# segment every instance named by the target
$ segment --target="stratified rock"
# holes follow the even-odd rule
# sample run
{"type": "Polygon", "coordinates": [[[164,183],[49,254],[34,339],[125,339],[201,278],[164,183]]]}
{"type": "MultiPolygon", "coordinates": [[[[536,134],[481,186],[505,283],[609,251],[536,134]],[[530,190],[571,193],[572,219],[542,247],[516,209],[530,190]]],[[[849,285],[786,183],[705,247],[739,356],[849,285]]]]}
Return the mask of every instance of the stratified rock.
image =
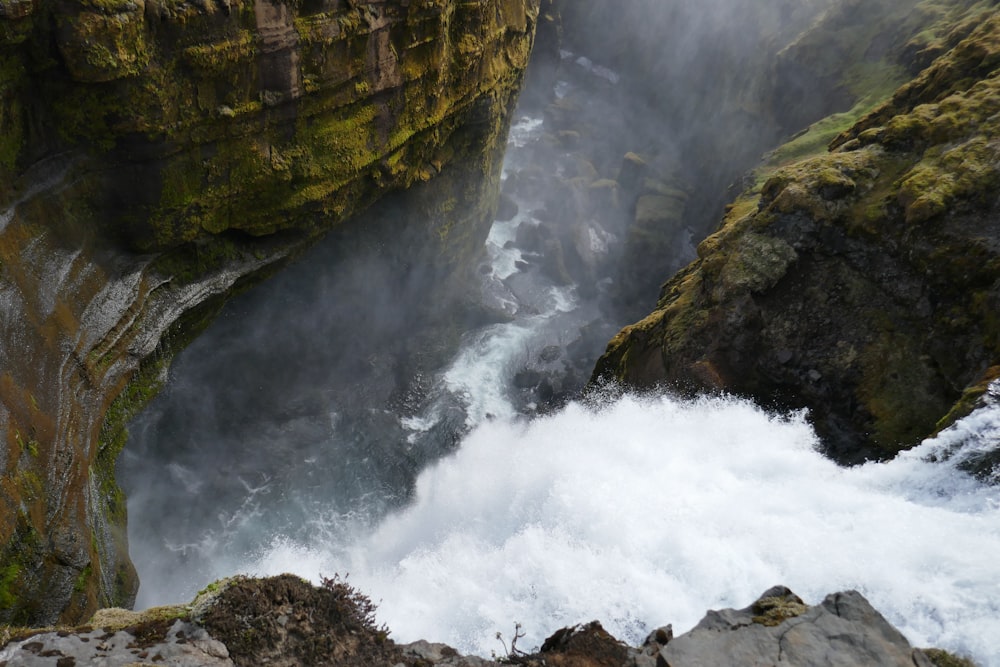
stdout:
{"type": "Polygon", "coordinates": [[[0,621],[29,625],[79,621],[100,606],[130,605],[138,583],[127,554],[124,498],[114,479],[115,461],[125,441],[124,425],[159,389],[170,356],[202,328],[230,293],[260,279],[284,260],[393,191],[408,189],[403,206],[411,216],[391,230],[405,261],[445,292],[426,299],[427,311],[462,297],[492,222],[509,119],[531,50],[539,0],[434,1],[124,0],[1,0],[0,5],[0,571],[0,621]]]}

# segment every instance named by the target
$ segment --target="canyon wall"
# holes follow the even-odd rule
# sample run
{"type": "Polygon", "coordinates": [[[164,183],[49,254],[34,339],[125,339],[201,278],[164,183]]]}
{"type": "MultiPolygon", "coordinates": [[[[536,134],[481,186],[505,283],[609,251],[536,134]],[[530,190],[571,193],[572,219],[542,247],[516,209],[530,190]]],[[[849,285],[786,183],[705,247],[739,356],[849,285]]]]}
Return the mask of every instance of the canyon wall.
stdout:
{"type": "Polygon", "coordinates": [[[492,221],[509,118],[531,49],[539,3],[534,0],[445,1],[441,0],[206,0],[1,0],[0,5],[0,516],[0,622],[37,625],[82,620],[100,606],[129,605],[138,585],[127,553],[125,502],[114,478],[114,463],[125,441],[124,423],[162,384],[170,356],[203,326],[229,294],[264,276],[325,231],[346,221],[389,192],[407,189],[398,205],[419,213],[420,225],[400,230],[410,262],[427,265],[427,280],[441,286],[436,298],[459,298],[492,221]]]}
{"type": "MultiPolygon", "coordinates": [[[[994,2],[921,2],[905,3],[844,3],[791,45],[799,64],[832,63],[829,48],[856,40],[863,59],[829,69],[846,91],[868,89],[851,110],[821,120],[772,153],[743,183],[747,190],[729,205],[720,229],[698,246],[698,258],[666,283],[653,314],[624,329],[610,344],[595,371],[594,380],[616,379],[634,387],[668,386],[681,391],[724,391],[750,396],[767,406],[807,409],[829,453],[844,463],[891,456],[968,412],[998,373],[1000,361],[1000,259],[998,255],[996,130],[999,17],[994,2]],[[876,93],[901,75],[903,84],[878,105],[876,93]]],[[[990,477],[993,464],[987,460],[976,473],[990,477]]]]}

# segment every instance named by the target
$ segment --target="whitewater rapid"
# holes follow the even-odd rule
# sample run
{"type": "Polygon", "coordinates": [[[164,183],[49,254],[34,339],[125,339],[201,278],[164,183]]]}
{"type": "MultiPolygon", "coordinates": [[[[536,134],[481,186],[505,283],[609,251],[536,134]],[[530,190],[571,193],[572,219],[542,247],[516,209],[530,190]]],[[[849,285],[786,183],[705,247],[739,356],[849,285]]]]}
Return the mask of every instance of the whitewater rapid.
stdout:
{"type": "MultiPolygon", "coordinates": [[[[678,632],[693,627],[707,608],[744,607],[770,586],[785,583],[811,604],[833,591],[858,589],[917,646],[937,646],[974,656],[986,667],[1000,665],[1000,492],[947,465],[924,460],[956,437],[955,430],[888,463],[842,469],[816,452],[816,437],[802,415],[773,416],[744,401],[724,397],[681,402],[666,396],[642,398],[627,395],[594,409],[577,404],[529,423],[509,419],[483,424],[466,438],[458,452],[421,473],[414,503],[345,547],[277,541],[245,567],[259,576],[289,571],[311,579],[339,572],[381,604],[379,614],[399,642],[426,638],[482,655],[503,651],[495,633],[510,637],[517,621],[528,634],[519,646],[529,649],[557,628],[598,618],[612,634],[635,644],[652,628],[671,622],[678,632]]],[[[975,432],[1000,429],[1000,408],[977,412],[957,427],[975,432]]]]}
{"type": "MultiPolygon", "coordinates": [[[[983,408],[938,437],[888,463],[842,469],[823,457],[805,414],[774,415],[742,400],[715,397],[686,402],[667,396],[618,396],[586,404],[575,402],[549,415],[527,419],[511,396],[513,374],[553,342],[569,341],[598,315],[571,287],[546,284],[538,271],[521,271],[522,253],[509,243],[534,206],[522,201],[515,220],[496,224],[487,247],[495,279],[513,287],[507,297],[518,312],[514,320],[469,332],[453,363],[436,377],[432,390],[444,397],[422,413],[397,416],[406,447],[418,448],[461,402],[467,432],[452,454],[422,470],[407,506],[385,516],[387,501],[376,490],[343,499],[345,485],[363,486],[372,468],[400,463],[386,453],[345,450],[336,415],[306,431],[316,442],[285,442],[303,436],[281,420],[266,428],[262,446],[283,462],[306,470],[291,476],[309,485],[300,502],[266,479],[248,490],[242,507],[219,512],[220,525],[192,523],[189,541],[173,544],[164,536],[134,532],[148,518],[176,512],[182,502],[196,505],[185,516],[201,516],[212,495],[181,497],[172,481],[165,499],[138,473],[129,491],[130,539],[142,579],[139,606],[183,601],[214,578],[240,573],[261,576],[292,572],[314,581],[338,572],[379,604],[378,614],[397,641],[441,640],[468,654],[504,653],[518,622],[526,634],[518,648],[529,650],[560,627],[597,619],[618,638],[637,644],[654,628],[671,622],[678,633],[691,628],[709,608],[746,607],[771,585],[785,584],[811,604],[840,589],[858,589],[917,646],[937,646],[975,657],[983,667],[1000,667],[1000,487],[981,483],[955,466],[964,456],[1000,443],[1000,406],[983,408]],[[343,470],[317,464],[317,458],[338,462],[343,470]]],[[[525,117],[514,123],[507,160],[509,169],[542,135],[542,121],[525,117]]],[[[340,288],[304,300],[303,312],[323,313],[340,288]]],[[[194,464],[176,477],[206,484],[215,478],[210,464],[199,478],[194,464]]],[[[253,440],[245,456],[260,456],[253,440]]],[[[276,321],[297,322],[294,313],[276,321]]]]}

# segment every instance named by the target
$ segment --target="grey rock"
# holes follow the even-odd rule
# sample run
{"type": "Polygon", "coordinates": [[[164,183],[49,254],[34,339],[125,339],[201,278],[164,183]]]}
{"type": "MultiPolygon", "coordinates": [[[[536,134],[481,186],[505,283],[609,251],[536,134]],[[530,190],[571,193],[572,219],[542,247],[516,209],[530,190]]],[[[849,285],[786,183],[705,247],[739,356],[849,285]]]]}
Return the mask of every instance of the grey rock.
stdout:
{"type": "Polygon", "coordinates": [[[166,667],[232,667],[233,663],[225,645],[209,636],[205,629],[177,619],[173,624],[162,641],[148,644],[126,630],[111,632],[102,629],[85,632],[45,632],[8,645],[0,649],[0,664],[15,665],[26,667],[52,667],[58,665],[101,665],[105,667],[121,667],[138,664],[154,664],[166,667]]]}
{"type": "Polygon", "coordinates": [[[441,643],[433,643],[422,640],[400,646],[409,664],[426,664],[444,667],[479,667],[496,664],[494,662],[474,656],[462,656],[453,648],[441,643]],[[416,659],[415,663],[411,659],[416,659]]]}
{"type": "Polygon", "coordinates": [[[788,589],[776,588],[768,591],[755,603],[746,609],[710,611],[693,630],[670,641],[659,652],[660,665],[666,667],[706,667],[718,665],[786,665],[790,667],[857,667],[875,665],[890,667],[930,667],[931,663],[922,652],[911,647],[906,638],[880,615],[859,592],[853,591],[831,594],[819,605],[805,608],[788,589]],[[767,602],[787,603],[789,617],[767,617],[762,610],[771,608],[767,602]]]}

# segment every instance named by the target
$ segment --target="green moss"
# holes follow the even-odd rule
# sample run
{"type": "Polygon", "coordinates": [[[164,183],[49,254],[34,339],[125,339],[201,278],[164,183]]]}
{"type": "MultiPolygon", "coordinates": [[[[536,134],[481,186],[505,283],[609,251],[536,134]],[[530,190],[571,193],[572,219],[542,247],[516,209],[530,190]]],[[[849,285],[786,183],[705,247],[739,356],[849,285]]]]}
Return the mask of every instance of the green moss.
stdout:
{"type": "Polygon", "coordinates": [[[15,168],[24,143],[24,122],[22,104],[19,96],[27,74],[20,56],[0,55],[0,175],[5,171],[12,172],[15,168]]]}
{"type": "Polygon", "coordinates": [[[37,583],[37,571],[43,559],[43,545],[29,515],[19,511],[16,518],[15,529],[7,543],[0,551],[0,623],[19,625],[28,625],[38,604],[29,594],[37,583]]]}
{"type": "Polygon", "coordinates": [[[59,47],[67,68],[78,81],[104,82],[140,74],[152,57],[145,40],[144,14],[133,2],[127,5],[110,2],[104,2],[109,8],[101,7],[96,11],[83,10],[76,13],[59,13],[56,17],[60,32],[59,47]]]}
{"type": "Polygon", "coordinates": [[[898,197],[899,202],[905,209],[907,223],[920,223],[940,215],[952,207],[957,200],[971,200],[990,196],[1000,184],[1000,172],[997,167],[1000,151],[986,136],[979,135],[938,155],[930,152],[902,181],[898,197]]]}
{"type": "Polygon", "coordinates": [[[0,567],[0,607],[5,608],[13,608],[17,600],[15,593],[16,583],[21,574],[22,566],[18,563],[8,563],[0,567]]]}
{"type": "Polygon", "coordinates": [[[255,37],[249,30],[243,30],[234,38],[185,48],[181,56],[186,63],[207,73],[218,75],[232,69],[235,64],[252,59],[255,53],[255,37]]]}
{"type": "Polygon", "coordinates": [[[128,441],[127,422],[152,399],[162,386],[168,361],[162,356],[154,356],[143,363],[122,392],[112,403],[106,412],[99,439],[98,450],[91,472],[92,479],[96,482],[101,500],[104,504],[103,513],[112,525],[124,528],[126,517],[126,506],[124,494],[115,479],[115,466],[119,455],[128,441]]]}
{"type": "Polygon", "coordinates": [[[720,280],[723,290],[745,290],[757,292],[769,289],[783,277],[788,268],[798,257],[796,251],[782,239],[749,232],[740,236],[737,243],[731,248],[729,256],[721,272],[720,280]]]}
{"type": "Polygon", "coordinates": [[[46,95],[51,102],[54,123],[63,139],[71,145],[82,144],[104,151],[110,150],[116,143],[115,134],[109,124],[109,115],[114,112],[113,102],[109,100],[95,87],[75,87],[71,90],[60,88],[49,82],[42,82],[49,89],[46,95]]]}
{"type": "Polygon", "coordinates": [[[959,656],[941,649],[930,648],[921,650],[930,660],[935,667],[978,667],[977,664],[968,658],[959,656]]]}
{"type": "Polygon", "coordinates": [[[219,591],[226,585],[226,580],[217,580],[210,583],[205,587],[199,591],[196,597],[201,597],[206,595],[210,595],[219,591]]]}
{"type": "Polygon", "coordinates": [[[15,430],[15,442],[21,452],[26,452],[33,458],[37,458],[38,454],[38,446],[39,444],[35,438],[23,438],[19,430],[15,430]]]}
{"type": "Polygon", "coordinates": [[[38,473],[30,469],[20,469],[17,474],[17,479],[20,496],[25,502],[31,503],[40,500],[44,497],[44,488],[42,480],[38,473]]]}
{"type": "Polygon", "coordinates": [[[123,14],[135,11],[135,3],[131,0],[80,0],[80,5],[85,8],[97,11],[110,16],[118,14],[123,14]]]}
{"type": "Polygon", "coordinates": [[[987,392],[991,383],[1000,378],[1000,366],[994,366],[988,370],[978,381],[965,389],[960,397],[945,416],[936,423],[936,432],[943,430],[969,414],[982,404],[981,399],[987,392]]]}
{"type": "Polygon", "coordinates": [[[776,626],[791,618],[797,617],[808,611],[809,607],[805,604],[796,595],[786,595],[773,597],[763,598],[755,602],[752,608],[754,615],[753,622],[762,625],[770,627],[776,626]]]}
{"type": "Polygon", "coordinates": [[[74,593],[81,593],[85,591],[90,583],[93,572],[92,564],[88,564],[80,573],[74,583],[74,593]]]}

